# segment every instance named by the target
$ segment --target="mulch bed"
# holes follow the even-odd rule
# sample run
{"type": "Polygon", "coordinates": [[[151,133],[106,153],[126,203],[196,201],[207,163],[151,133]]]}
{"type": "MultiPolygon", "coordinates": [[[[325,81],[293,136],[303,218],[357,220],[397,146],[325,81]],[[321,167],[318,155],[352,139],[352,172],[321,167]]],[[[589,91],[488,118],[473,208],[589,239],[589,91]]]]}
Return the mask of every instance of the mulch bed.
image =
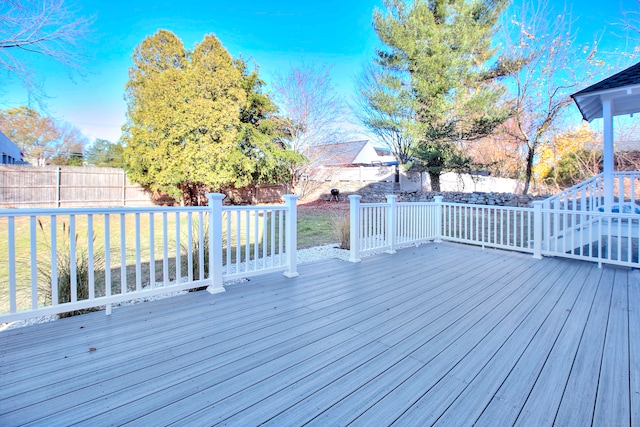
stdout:
{"type": "Polygon", "coordinates": [[[342,200],[338,202],[334,201],[320,200],[313,200],[315,201],[303,202],[298,202],[298,210],[314,210],[318,211],[341,212],[345,212],[349,211],[349,201],[342,201],[342,200]]]}

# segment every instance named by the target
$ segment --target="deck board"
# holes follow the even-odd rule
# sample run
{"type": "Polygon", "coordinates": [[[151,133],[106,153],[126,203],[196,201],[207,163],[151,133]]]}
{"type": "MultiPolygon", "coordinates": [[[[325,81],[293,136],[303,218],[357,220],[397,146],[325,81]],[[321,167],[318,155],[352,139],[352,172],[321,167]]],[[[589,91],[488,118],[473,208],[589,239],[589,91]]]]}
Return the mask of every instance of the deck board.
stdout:
{"type": "Polygon", "coordinates": [[[605,268],[601,277],[598,289],[578,349],[577,353],[572,365],[562,399],[554,420],[554,425],[562,426],[585,425],[591,425],[593,421],[593,415],[601,365],[609,309],[611,298],[615,270],[605,268]]]}
{"type": "Polygon", "coordinates": [[[629,321],[628,319],[629,329],[629,355],[630,389],[631,425],[636,425],[640,424],[640,308],[637,304],[640,299],[640,271],[634,270],[628,277],[629,321]]]}
{"type": "Polygon", "coordinates": [[[259,425],[393,425],[472,425],[552,425],[624,423],[637,419],[640,376],[638,363],[640,276],[637,271],[553,258],[535,260],[528,255],[448,243],[424,245],[366,258],[355,264],[333,260],[299,266],[300,276],[291,280],[274,273],[229,286],[223,295],[199,292],[115,309],[110,317],[98,312],[31,327],[0,332],[0,382],[0,425],[63,425],[72,423],[151,425],[259,425]]]}
{"type": "MultiPolygon", "coordinates": [[[[491,396],[504,380],[504,376],[517,361],[524,350],[531,341],[531,337],[538,328],[546,308],[544,305],[535,303],[538,298],[526,298],[509,313],[501,313],[498,318],[488,323],[492,327],[477,345],[466,354],[464,359],[447,373],[447,379],[452,378],[458,381],[440,381],[430,390],[397,421],[401,423],[427,425],[439,421],[446,425],[453,423],[461,425],[471,424],[474,420],[469,418],[470,411],[477,407],[476,399],[487,394],[491,396]],[[456,402],[465,402],[460,410],[447,410],[456,402]],[[462,398],[458,397],[466,392],[467,396],[462,398]],[[495,375],[499,371],[503,375],[495,375]]],[[[534,289],[528,296],[532,296],[538,293],[546,296],[550,293],[559,293],[562,289],[550,279],[547,283],[534,289]]],[[[558,276],[558,281],[568,272],[564,271],[562,275],[558,276]]],[[[498,421],[495,425],[501,425],[498,421]]]]}
{"type": "MultiPolygon", "coordinates": [[[[537,363],[544,362],[542,366],[538,366],[539,374],[535,379],[535,383],[529,388],[520,391],[529,393],[523,398],[527,401],[522,407],[514,403],[512,386],[511,382],[505,382],[501,387],[501,391],[494,396],[488,409],[484,411],[478,421],[478,425],[494,425],[494,420],[501,418],[507,425],[516,422],[522,425],[552,425],[559,403],[562,397],[571,367],[594,299],[602,270],[594,266],[590,269],[581,269],[573,280],[584,280],[584,285],[574,303],[571,307],[566,308],[568,315],[560,333],[552,344],[553,346],[545,360],[540,357],[537,363]]],[[[521,364],[521,369],[528,369],[526,365],[521,364]]],[[[536,363],[535,354],[532,362],[536,363]]]]}
{"type": "Polygon", "coordinates": [[[528,332],[519,329],[516,333],[524,339],[507,341],[500,351],[501,357],[494,356],[491,361],[447,410],[439,420],[438,424],[444,425],[464,414],[466,422],[475,422],[480,415],[484,415],[488,425],[512,425],[515,420],[522,402],[526,400],[534,383],[546,361],[559,333],[563,329],[572,307],[581,289],[579,286],[571,286],[571,281],[576,279],[583,283],[588,275],[588,270],[579,271],[567,269],[554,285],[553,289],[559,291],[555,296],[551,293],[546,295],[547,304],[538,304],[530,314],[532,318],[527,322],[528,332]],[[511,369],[505,378],[494,375],[500,364],[504,371],[511,369]],[[488,411],[485,411],[490,402],[493,403],[488,411]]]}
{"type": "Polygon", "coordinates": [[[613,288],[601,367],[599,378],[593,424],[598,425],[623,425],[629,422],[630,418],[629,393],[628,308],[626,274],[616,270],[614,280],[618,285],[613,288]]]}

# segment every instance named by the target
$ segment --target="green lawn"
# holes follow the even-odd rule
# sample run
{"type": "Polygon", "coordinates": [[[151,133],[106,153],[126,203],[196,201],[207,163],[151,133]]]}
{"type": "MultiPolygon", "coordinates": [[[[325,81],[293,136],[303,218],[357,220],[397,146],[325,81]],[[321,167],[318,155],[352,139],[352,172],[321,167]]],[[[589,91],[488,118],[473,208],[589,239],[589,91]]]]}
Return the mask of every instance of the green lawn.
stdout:
{"type": "MultiPolygon", "coordinates": [[[[136,226],[135,215],[125,215],[124,222],[126,249],[124,256],[126,266],[122,269],[122,256],[120,248],[121,218],[117,214],[112,216],[110,223],[110,267],[113,292],[119,292],[123,269],[128,288],[135,286],[136,238],[136,226]]],[[[334,225],[334,213],[320,210],[300,209],[298,215],[298,249],[338,242],[334,225]]],[[[31,243],[29,218],[15,218],[16,254],[16,277],[20,295],[19,304],[23,307],[28,306],[31,296],[30,247],[31,243]]],[[[56,238],[58,254],[69,253],[70,237],[75,235],[79,256],[86,256],[88,233],[87,217],[77,217],[74,233],[70,233],[68,216],[59,216],[56,222],[57,238],[56,238]]],[[[149,282],[151,268],[151,244],[149,222],[149,214],[141,214],[139,219],[142,286],[149,282]]],[[[42,217],[42,225],[36,223],[36,241],[38,266],[49,266],[51,261],[51,225],[49,217],[42,217]]],[[[162,262],[164,250],[163,238],[162,214],[154,214],[154,268],[156,281],[163,281],[165,268],[162,262]]],[[[169,275],[166,280],[174,280],[176,268],[175,248],[176,244],[175,227],[176,217],[171,212],[167,217],[168,238],[167,247],[169,262],[166,268],[169,275]]],[[[0,312],[8,312],[8,291],[9,275],[7,258],[0,263],[0,312]]],[[[105,229],[103,217],[96,215],[93,226],[94,233],[93,240],[97,259],[105,252],[105,229]]],[[[180,217],[181,225],[180,239],[181,253],[181,273],[187,275],[187,227],[186,214],[180,217]]],[[[0,250],[8,255],[8,218],[0,218],[0,250]]],[[[95,285],[104,292],[104,260],[96,264],[95,285]]],[[[231,258],[236,259],[236,246],[235,218],[231,223],[231,258]]],[[[47,287],[45,278],[47,272],[40,269],[38,282],[47,287]]],[[[252,257],[254,249],[253,241],[254,235],[251,230],[248,238],[252,241],[249,247],[249,256],[252,257]]],[[[262,230],[263,219],[261,215],[257,221],[258,229],[262,230]]],[[[247,239],[245,231],[241,230],[240,239],[247,239]]],[[[243,260],[247,255],[244,249],[239,252],[243,260]]],[[[255,227],[256,221],[251,220],[251,227],[255,227]]],[[[261,230],[257,237],[262,238],[261,230]]],[[[271,228],[268,221],[267,229],[271,228]]]]}
{"type": "Polygon", "coordinates": [[[298,249],[301,249],[335,243],[339,241],[335,229],[335,213],[329,211],[306,209],[298,211],[298,225],[297,229],[298,237],[298,249]]]}

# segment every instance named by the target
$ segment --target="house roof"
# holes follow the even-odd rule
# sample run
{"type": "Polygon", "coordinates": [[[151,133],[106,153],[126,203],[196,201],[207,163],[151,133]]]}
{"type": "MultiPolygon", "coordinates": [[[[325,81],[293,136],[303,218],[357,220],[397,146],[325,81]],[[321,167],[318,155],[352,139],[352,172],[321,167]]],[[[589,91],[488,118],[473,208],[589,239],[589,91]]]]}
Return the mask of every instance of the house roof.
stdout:
{"type": "Polygon", "coordinates": [[[640,63],[636,64],[584,89],[571,95],[578,107],[584,119],[591,122],[594,118],[603,118],[603,107],[602,103],[604,99],[612,99],[612,116],[630,114],[640,111],[640,63]]]}
{"type": "Polygon", "coordinates": [[[314,163],[325,165],[338,165],[353,164],[360,153],[369,142],[370,141],[365,140],[357,141],[311,146],[309,150],[309,159],[314,163]]]}

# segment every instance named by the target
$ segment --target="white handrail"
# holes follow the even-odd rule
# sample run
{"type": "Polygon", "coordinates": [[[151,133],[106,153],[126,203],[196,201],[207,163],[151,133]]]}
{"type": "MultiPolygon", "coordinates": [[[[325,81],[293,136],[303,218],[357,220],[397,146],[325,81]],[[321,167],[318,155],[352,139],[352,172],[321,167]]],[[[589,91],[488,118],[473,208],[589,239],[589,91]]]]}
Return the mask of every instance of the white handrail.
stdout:
{"type": "Polygon", "coordinates": [[[0,210],[0,242],[5,240],[7,259],[0,261],[0,322],[4,322],[105,306],[109,315],[111,304],[199,287],[207,287],[211,293],[224,291],[223,281],[276,271],[284,271],[287,277],[296,277],[296,196],[286,195],[286,205],[226,207],[222,205],[223,194],[208,194],[209,207],[186,207],[7,209],[0,210]]]}
{"type": "Polygon", "coordinates": [[[587,180],[577,184],[559,193],[544,200],[544,207],[547,209],[553,209],[577,211],[617,211],[621,212],[626,208],[636,209],[637,202],[640,198],[640,172],[628,171],[613,172],[613,188],[609,189],[605,189],[605,182],[603,173],[597,175],[587,180]],[[611,193],[614,206],[604,209],[605,199],[605,195],[611,193]]]}
{"type": "Polygon", "coordinates": [[[396,248],[405,245],[442,240],[531,253],[536,258],[546,256],[559,256],[639,268],[638,243],[640,239],[640,216],[632,213],[610,213],[544,207],[544,202],[536,202],[532,208],[445,203],[440,198],[434,202],[398,203],[394,197],[387,197],[387,203],[360,203],[360,196],[351,196],[351,261],[359,261],[361,256],[368,253],[387,251],[393,253],[396,248]]]}

